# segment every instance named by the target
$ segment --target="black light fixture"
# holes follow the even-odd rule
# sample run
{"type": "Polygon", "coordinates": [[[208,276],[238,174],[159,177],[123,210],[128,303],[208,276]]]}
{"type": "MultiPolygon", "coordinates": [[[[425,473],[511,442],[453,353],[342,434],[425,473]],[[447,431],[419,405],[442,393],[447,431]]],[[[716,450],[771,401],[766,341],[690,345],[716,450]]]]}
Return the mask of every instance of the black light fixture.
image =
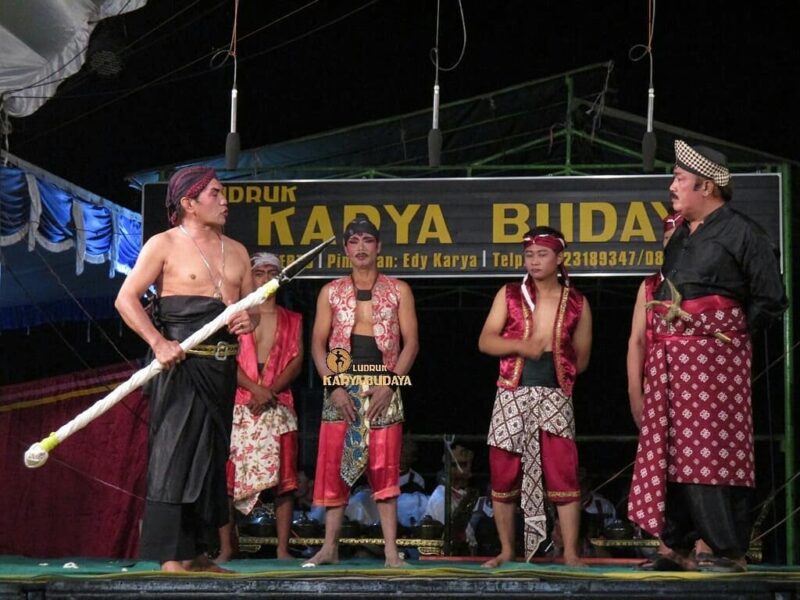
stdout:
{"type": "Polygon", "coordinates": [[[428,158],[430,167],[439,167],[441,163],[442,134],[439,128],[439,108],[440,98],[439,75],[439,30],[440,8],[440,0],[437,0],[437,6],[436,29],[435,46],[432,52],[435,69],[435,78],[433,92],[432,127],[428,135],[428,158]]]}
{"type": "Polygon", "coordinates": [[[237,96],[238,94],[234,77],[234,85],[231,91],[231,121],[230,130],[226,138],[225,150],[226,168],[232,170],[237,168],[240,154],[240,135],[236,129],[237,111],[237,96]]]}
{"type": "Polygon", "coordinates": [[[656,0],[648,0],[648,41],[645,51],[649,59],[649,78],[648,97],[647,120],[646,131],[642,140],[642,154],[643,172],[648,173],[653,172],[654,168],[657,145],[657,140],[653,129],[654,107],[655,93],[653,79],[653,58],[652,47],[655,16],[655,8],[656,0]]]}
{"type": "Polygon", "coordinates": [[[657,146],[657,141],[656,136],[653,130],[653,119],[654,103],[655,93],[652,83],[648,90],[648,105],[647,128],[642,140],[642,149],[643,171],[647,173],[653,172],[654,168],[656,150],[657,146]]]}
{"type": "Polygon", "coordinates": [[[439,40],[440,6],[441,0],[437,0],[436,27],[435,46],[431,51],[432,59],[435,69],[435,76],[433,92],[432,126],[428,136],[428,155],[430,167],[439,167],[441,163],[441,154],[443,139],[439,124],[440,93],[439,76],[440,71],[452,71],[459,65],[465,54],[467,38],[466,24],[462,0],[458,0],[458,4],[462,23],[463,39],[461,53],[457,61],[450,67],[441,67],[439,60],[439,40]]]}
{"type": "Polygon", "coordinates": [[[226,168],[230,170],[236,169],[238,165],[241,145],[240,138],[237,128],[237,103],[238,97],[237,82],[238,68],[236,42],[237,40],[237,32],[238,10],[239,0],[234,0],[234,20],[232,36],[229,54],[233,57],[234,69],[233,83],[231,91],[231,99],[230,130],[226,137],[225,152],[225,160],[226,168]]]}

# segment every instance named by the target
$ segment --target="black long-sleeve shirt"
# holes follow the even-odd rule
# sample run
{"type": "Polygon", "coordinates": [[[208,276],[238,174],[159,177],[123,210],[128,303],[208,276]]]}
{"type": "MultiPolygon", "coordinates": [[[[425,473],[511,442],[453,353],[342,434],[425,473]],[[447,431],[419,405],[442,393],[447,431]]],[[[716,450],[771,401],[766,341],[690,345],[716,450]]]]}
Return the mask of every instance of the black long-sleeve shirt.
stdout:
{"type": "MultiPolygon", "coordinates": [[[[664,252],[663,276],[673,283],[686,300],[716,294],[737,300],[745,307],[749,329],[753,332],[766,327],[779,318],[788,305],[775,253],[768,237],[759,225],[726,204],[710,214],[691,236],[687,222],[676,230],[664,252]]],[[[654,296],[661,300],[669,300],[669,286],[661,285],[654,296]]]]}

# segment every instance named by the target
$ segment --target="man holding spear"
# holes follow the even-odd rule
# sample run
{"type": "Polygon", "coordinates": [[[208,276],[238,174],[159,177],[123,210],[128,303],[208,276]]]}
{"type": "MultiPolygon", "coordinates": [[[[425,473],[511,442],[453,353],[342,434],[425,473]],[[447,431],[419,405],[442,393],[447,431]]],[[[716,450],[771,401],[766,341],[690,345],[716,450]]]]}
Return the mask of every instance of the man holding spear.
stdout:
{"type": "Polygon", "coordinates": [[[237,336],[254,330],[254,322],[247,311],[236,312],[228,319],[226,327],[186,352],[179,343],[254,289],[246,247],[221,233],[229,212],[224,191],[212,168],[191,167],[178,170],[169,181],[166,204],[172,228],[149,239],[144,245],[136,263],[120,289],[115,305],[124,320],[148,345],[163,369],[150,384],[149,460],[146,499],[140,544],[140,558],[159,561],[162,571],[224,571],[206,556],[208,538],[229,520],[225,467],[228,454],[237,370],[237,336]],[[150,316],[139,300],[153,283],[158,293],[150,316]]]}

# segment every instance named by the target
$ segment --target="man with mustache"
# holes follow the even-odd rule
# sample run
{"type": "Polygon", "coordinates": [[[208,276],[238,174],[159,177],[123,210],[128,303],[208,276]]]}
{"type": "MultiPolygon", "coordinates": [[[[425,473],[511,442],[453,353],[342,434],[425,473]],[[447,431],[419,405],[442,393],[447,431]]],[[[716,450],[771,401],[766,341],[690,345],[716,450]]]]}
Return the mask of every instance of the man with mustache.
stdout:
{"type": "MultiPolygon", "coordinates": [[[[365,471],[378,508],[383,535],[386,567],[403,566],[396,543],[399,470],[402,436],[403,407],[399,390],[386,386],[339,385],[332,383],[325,389],[314,492],[314,504],[327,507],[324,545],[303,567],[310,567],[338,562],[338,540],[345,508],[352,485],[365,471]]],[[[381,249],[379,230],[367,218],[359,217],[348,224],[343,235],[344,250],[352,265],[352,274],[324,285],[319,294],[312,336],[312,354],[316,368],[323,380],[340,372],[349,356],[357,373],[407,375],[418,351],[417,322],[412,291],[406,283],[379,273],[376,262],[381,249]]]]}
{"type": "Polygon", "coordinates": [[[229,520],[226,484],[226,463],[228,456],[237,370],[237,336],[251,331],[258,318],[242,311],[230,317],[227,330],[221,330],[193,349],[184,353],[179,343],[254,289],[246,247],[221,233],[229,212],[224,190],[213,169],[205,167],[187,167],[176,172],[169,181],[166,204],[171,228],[150,238],[142,248],[135,265],[121,287],[115,305],[126,324],[142,338],[164,369],[149,385],[150,416],[147,490],[139,552],[142,559],[157,560],[164,571],[225,571],[211,561],[205,553],[218,528],[229,520]],[[139,300],[153,284],[158,292],[150,315],[139,300]]]}
{"type": "Polygon", "coordinates": [[[674,210],[684,218],[667,245],[661,272],[665,280],[654,293],[652,338],[647,350],[639,442],[628,504],[629,519],[660,539],[668,549],[653,561],[659,570],[695,569],[732,572],[745,570],[751,526],[749,504],[755,484],[751,395],[751,334],[778,320],[787,305],[779,269],[769,238],[757,224],[732,208],[731,178],[725,155],[710,148],[675,141],[676,161],[670,193],[674,210]],[[699,565],[687,558],[697,538],[702,538],[713,549],[714,557],[699,565]]]}

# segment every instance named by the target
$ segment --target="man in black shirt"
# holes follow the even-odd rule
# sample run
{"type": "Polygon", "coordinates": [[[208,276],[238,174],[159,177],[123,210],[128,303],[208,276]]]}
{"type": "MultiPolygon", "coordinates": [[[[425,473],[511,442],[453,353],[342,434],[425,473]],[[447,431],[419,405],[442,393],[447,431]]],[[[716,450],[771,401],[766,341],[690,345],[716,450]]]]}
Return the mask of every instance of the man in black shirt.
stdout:
{"type": "Polygon", "coordinates": [[[645,362],[644,407],[628,510],[630,519],[658,537],[671,550],[654,560],[655,568],[673,570],[693,568],[722,571],[744,571],[750,532],[749,499],[755,483],[751,397],[751,334],[779,319],[787,304],[777,261],[768,237],[758,225],[729,206],[732,191],[726,157],[717,151],[676,140],[674,177],[669,189],[674,210],[684,218],[666,248],[662,273],[665,278],[648,307],[655,312],[653,338],[645,362]],[[716,557],[697,565],[686,558],[699,536],[709,543],[716,557]]]}

